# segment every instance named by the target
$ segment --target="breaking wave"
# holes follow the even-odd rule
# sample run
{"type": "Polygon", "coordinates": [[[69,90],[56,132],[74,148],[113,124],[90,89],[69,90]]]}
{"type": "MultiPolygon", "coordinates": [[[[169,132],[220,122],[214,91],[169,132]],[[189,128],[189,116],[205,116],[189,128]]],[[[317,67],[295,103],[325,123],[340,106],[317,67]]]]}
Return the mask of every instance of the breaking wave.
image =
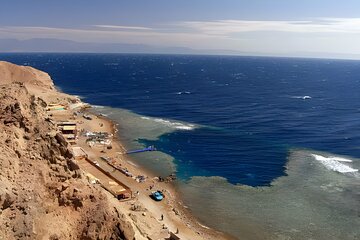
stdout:
{"type": "Polygon", "coordinates": [[[92,105],[90,106],[96,109],[104,109],[105,107],[104,106],[96,105],[92,105]]]}
{"type": "Polygon", "coordinates": [[[344,162],[351,163],[352,161],[353,160],[339,157],[328,156],[330,157],[325,157],[320,155],[314,154],[311,155],[315,158],[315,159],[323,164],[327,169],[338,172],[343,173],[350,173],[357,172],[360,170],[351,167],[343,163],[344,162]]]}
{"type": "Polygon", "coordinates": [[[290,98],[297,99],[303,99],[304,100],[313,98],[310,96],[306,95],[304,96],[290,96],[290,98]]]}
{"type": "Polygon", "coordinates": [[[180,130],[186,130],[188,131],[193,130],[197,127],[193,124],[189,124],[173,121],[163,119],[159,118],[154,118],[142,116],[141,118],[145,120],[150,120],[155,122],[160,123],[169,127],[172,128],[180,130]]]}
{"type": "Polygon", "coordinates": [[[178,95],[191,94],[191,92],[189,91],[182,91],[175,93],[178,95]]]}

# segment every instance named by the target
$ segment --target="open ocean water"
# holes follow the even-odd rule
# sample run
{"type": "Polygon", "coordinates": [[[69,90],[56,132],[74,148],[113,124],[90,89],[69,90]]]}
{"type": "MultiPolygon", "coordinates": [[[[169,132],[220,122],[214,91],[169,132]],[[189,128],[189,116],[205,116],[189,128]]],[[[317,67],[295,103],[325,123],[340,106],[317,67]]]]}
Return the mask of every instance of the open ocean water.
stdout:
{"type": "Polygon", "coordinates": [[[0,54],[0,59],[37,68],[49,73],[57,86],[67,93],[81,96],[84,101],[96,106],[96,110],[119,122],[119,134],[128,149],[154,144],[160,152],[139,154],[136,161],[159,174],[165,175],[175,171],[179,179],[177,186],[183,197],[184,201],[203,224],[224,231],[242,239],[360,239],[360,120],[360,61],[218,56],[146,55],[113,54],[0,54]]]}

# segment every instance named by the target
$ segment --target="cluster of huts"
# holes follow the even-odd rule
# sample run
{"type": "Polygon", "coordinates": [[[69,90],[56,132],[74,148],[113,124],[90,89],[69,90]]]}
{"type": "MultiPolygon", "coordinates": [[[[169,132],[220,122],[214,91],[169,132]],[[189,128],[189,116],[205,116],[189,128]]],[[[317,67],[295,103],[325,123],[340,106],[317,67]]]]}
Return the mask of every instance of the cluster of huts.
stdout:
{"type": "MultiPolygon", "coordinates": [[[[112,174],[106,171],[95,161],[91,160],[85,150],[76,144],[81,131],[79,131],[77,123],[73,114],[70,113],[66,110],[73,109],[73,107],[62,104],[49,104],[46,108],[50,117],[54,120],[58,130],[71,145],[74,157],[80,167],[84,172],[90,183],[99,184],[105,189],[119,199],[128,199],[132,197],[132,192],[130,188],[111,175],[112,174]]],[[[113,135],[106,132],[92,132],[86,131],[84,135],[89,146],[100,145],[110,147],[113,135]]]]}

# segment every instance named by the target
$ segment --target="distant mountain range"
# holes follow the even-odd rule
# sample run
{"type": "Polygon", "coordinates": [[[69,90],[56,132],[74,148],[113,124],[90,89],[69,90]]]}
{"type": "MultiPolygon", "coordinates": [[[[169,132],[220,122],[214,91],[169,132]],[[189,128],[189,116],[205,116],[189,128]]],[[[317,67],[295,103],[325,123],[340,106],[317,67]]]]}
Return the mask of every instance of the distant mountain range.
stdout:
{"type": "Polygon", "coordinates": [[[298,57],[309,58],[321,58],[344,59],[353,59],[360,60],[360,54],[327,53],[319,52],[294,52],[285,54],[271,53],[266,53],[244,52],[232,50],[217,49],[219,50],[207,49],[201,50],[183,47],[161,47],[142,44],[109,43],[100,43],[80,42],[58,39],[35,38],[27,40],[7,39],[0,39],[0,53],[23,52],[41,52],[64,53],[135,53],[158,54],[186,54],[209,55],[227,55],[250,56],[298,57]]]}
{"type": "Polygon", "coordinates": [[[62,52],[85,53],[143,53],[176,54],[228,54],[237,55],[241,53],[225,50],[198,50],[182,47],[161,47],[139,44],[110,43],[99,43],[79,42],[67,40],[51,39],[36,38],[34,39],[25,40],[7,39],[0,39],[0,52],[62,52]]]}

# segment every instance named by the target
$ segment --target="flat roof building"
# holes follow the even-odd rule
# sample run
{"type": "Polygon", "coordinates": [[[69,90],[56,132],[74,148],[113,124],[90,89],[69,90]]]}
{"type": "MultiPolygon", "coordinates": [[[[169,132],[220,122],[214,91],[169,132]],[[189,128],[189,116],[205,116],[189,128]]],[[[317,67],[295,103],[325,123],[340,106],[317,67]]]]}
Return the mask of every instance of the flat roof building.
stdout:
{"type": "Polygon", "coordinates": [[[72,149],[74,156],[75,160],[86,160],[88,157],[88,155],[83,148],[79,147],[73,147],[72,149]]]}
{"type": "Polygon", "coordinates": [[[68,141],[69,142],[72,144],[74,144],[76,139],[77,133],[77,124],[76,122],[64,121],[60,121],[62,122],[57,122],[57,126],[59,130],[68,141]]]}

